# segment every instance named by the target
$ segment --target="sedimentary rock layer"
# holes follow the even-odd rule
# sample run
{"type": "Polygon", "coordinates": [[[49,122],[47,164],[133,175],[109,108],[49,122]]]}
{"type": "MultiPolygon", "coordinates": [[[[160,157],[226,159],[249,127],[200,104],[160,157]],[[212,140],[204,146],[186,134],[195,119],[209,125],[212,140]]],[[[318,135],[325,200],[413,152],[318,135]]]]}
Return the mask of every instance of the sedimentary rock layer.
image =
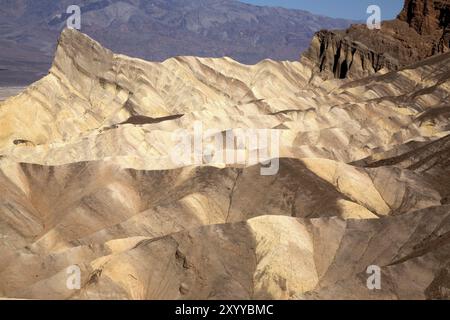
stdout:
{"type": "MultiPolygon", "coordinates": [[[[450,53],[440,54],[394,71],[355,80],[324,80],[307,63],[264,61],[250,67],[229,59],[177,57],[158,64],[115,54],[76,30],[63,31],[50,73],[17,96],[0,102],[0,296],[9,298],[56,299],[400,299],[448,299],[450,210],[447,203],[450,192],[447,163],[449,128],[448,100],[450,89],[450,53]],[[234,137],[242,129],[263,129],[280,134],[276,157],[279,167],[273,175],[261,175],[261,161],[237,162],[234,157],[209,162],[203,150],[193,149],[194,163],[181,163],[171,154],[177,145],[174,134],[184,129],[184,137],[192,137],[198,123],[211,134],[234,137]],[[380,267],[382,290],[368,290],[366,270],[371,266],[380,267]],[[81,273],[81,289],[73,290],[67,286],[68,269],[77,266],[81,273]]],[[[241,151],[247,158],[273,148],[266,145],[232,143],[214,152],[241,151]]],[[[205,147],[210,142],[208,134],[200,138],[205,147]]]]}

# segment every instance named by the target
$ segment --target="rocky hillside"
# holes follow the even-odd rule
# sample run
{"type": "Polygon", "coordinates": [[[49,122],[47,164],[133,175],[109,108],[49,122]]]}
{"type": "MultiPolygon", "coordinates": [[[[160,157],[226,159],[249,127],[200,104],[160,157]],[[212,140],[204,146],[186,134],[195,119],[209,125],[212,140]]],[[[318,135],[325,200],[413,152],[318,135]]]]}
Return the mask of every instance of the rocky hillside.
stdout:
{"type": "Polygon", "coordinates": [[[308,47],[314,32],[324,28],[345,28],[349,26],[349,21],[317,16],[304,11],[255,6],[232,0],[96,0],[65,0],[61,1],[47,0],[1,1],[0,14],[0,85],[5,86],[28,84],[45,75],[51,63],[54,54],[55,44],[69,16],[66,12],[69,5],[78,4],[82,12],[81,31],[100,41],[115,51],[153,61],[161,61],[178,55],[189,55],[213,57],[229,56],[243,63],[255,63],[266,58],[281,60],[298,60],[299,54],[308,47]]]}
{"type": "MultiPolygon", "coordinates": [[[[394,71],[353,81],[323,80],[306,63],[265,60],[251,67],[226,58],[175,57],[158,64],[116,54],[82,33],[68,29],[62,33],[50,73],[18,95],[0,103],[0,257],[0,296],[9,298],[88,299],[449,299],[450,237],[449,182],[446,163],[426,169],[448,153],[449,118],[445,108],[450,94],[450,53],[444,53],[394,71]],[[243,152],[245,161],[239,162],[234,158],[207,158],[196,148],[192,157],[203,160],[198,164],[176,162],[170,155],[175,148],[174,133],[185,130],[187,138],[198,121],[211,134],[230,135],[233,143],[214,150],[214,156],[230,150],[243,152]],[[261,175],[262,163],[251,161],[251,155],[272,151],[272,144],[239,144],[235,139],[241,129],[265,129],[279,136],[279,147],[272,161],[279,160],[279,170],[273,175],[261,175]],[[369,290],[366,285],[368,265],[381,267],[382,290],[369,290]],[[76,265],[81,269],[81,288],[73,291],[67,287],[67,268],[76,265]]],[[[201,144],[212,144],[206,135],[201,144]]]]}
{"type": "Polygon", "coordinates": [[[369,30],[366,25],[353,25],[345,31],[336,30],[332,31],[324,30],[317,33],[313,39],[311,46],[304,55],[305,61],[311,61],[317,71],[321,72],[323,76],[339,78],[356,78],[366,76],[378,72],[384,72],[388,70],[397,70],[402,67],[439,53],[447,52],[450,47],[450,0],[406,0],[402,11],[396,20],[383,22],[380,30],[369,30]]]}

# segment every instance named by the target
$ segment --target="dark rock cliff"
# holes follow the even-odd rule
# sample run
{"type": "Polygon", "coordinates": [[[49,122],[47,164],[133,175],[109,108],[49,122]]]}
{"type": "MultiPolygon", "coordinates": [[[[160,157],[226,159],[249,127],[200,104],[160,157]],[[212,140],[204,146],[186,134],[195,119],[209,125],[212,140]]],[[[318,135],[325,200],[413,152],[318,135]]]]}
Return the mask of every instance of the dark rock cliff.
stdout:
{"type": "Polygon", "coordinates": [[[450,18],[450,0],[406,0],[403,10],[395,20],[383,22],[380,30],[369,30],[366,25],[353,25],[345,31],[337,30],[329,31],[323,30],[315,34],[309,49],[305,53],[303,57],[312,62],[317,70],[325,77],[346,78],[357,78],[369,75],[384,70],[396,70],[401,67],[421,60],[430,56],[448,51],[450,46],[450,31],[448,26],[450,18]]]}

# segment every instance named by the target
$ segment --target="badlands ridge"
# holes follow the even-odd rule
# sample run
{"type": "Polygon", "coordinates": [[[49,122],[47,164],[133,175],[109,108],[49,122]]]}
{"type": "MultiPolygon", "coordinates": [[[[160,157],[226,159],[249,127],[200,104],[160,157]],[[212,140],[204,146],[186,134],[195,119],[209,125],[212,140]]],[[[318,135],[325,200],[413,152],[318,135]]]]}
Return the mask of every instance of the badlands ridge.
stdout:
{"type": "MultiPolygon", "coordinates": [[[[65,29],[60,38],[53,64],[48,75],[0,105],[0,297],[36,299],[319,299],[447,299],[450,295],[450,149],[449,136],[450,53],[442,53],[391,72],[378,73],[364,78],[323,80],[307,56],[300,62],[263,61],[254,65],[243,65],[229,58],[174,57],[159,64],[117,55],[78,31],[65,29]],[[170,153],[177,145],[172,136],[180,129],[190,133],[195,123],[201,123],[204,131],[226,135],[242,129],[269,129],[279,134],[279,169],[275,175],[260,175],[260,163],[228,161],[182,165],[170,153]],[[369,290],[366,285],[368,265],[381,267],[381,290],[369,290]],[[82,272],[80,291],[66,287],[67,267],[78,265],[82,272]]],[[[267,152],[268,146],[232,145],[247,156],[267,152]]]]}

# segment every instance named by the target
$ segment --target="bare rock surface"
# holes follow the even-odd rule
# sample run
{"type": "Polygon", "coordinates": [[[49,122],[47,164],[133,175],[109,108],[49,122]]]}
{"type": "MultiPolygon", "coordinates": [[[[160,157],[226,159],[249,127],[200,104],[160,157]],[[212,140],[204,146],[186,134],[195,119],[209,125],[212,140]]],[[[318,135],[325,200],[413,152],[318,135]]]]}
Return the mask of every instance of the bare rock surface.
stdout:
{"type": "Polygon", "coordinates": [[[22,87],[0,87],[0,101],[3,101],[12,96],[19,94],[24,88],[22,87]]]}
{"type": "MultiPolygon", "coordinates": [[[[0,294],[1,298],[51,299],[449,299],[450,228],[448,150],[449,129],[450,53],[442,53],[398,69],[354,80],[324,79],[308,63],[265,60],[251,67],[226,58],[175,57],[162,62],[149,62],[114,53],[89,37],[74,30],[65,30],[60,38],[53,64],[47,76],[0,104],[0,294]],[[272,175],[261,175],[261,163],[250,156],[272,150],[268,145],[224,145],[215,152],[241,151],[246,161],[225,158],[197,163],[182,163],[173,158],[174,133],[184,129],[185,137],[191,137],[196,122],[211,134],[236,134],[243,129],[268,129],[279,134],[278,171],[272,175]],[[79,291],[67,288],[67,268],[78,265],[82,277],[79,291]],[[367,267],[380,267],[381,290],[369,290],[367,267]]],[[[195,148],[193,158],[205,155],[195,148]]]]}
{"type": "Polygon", "coordinates": [[[304,60],[310,61],[316,70],[326,77],[347,78],[359,78],[375,73],[396,70],[407,65],[420,61],[435,54],[446,52],[450,49],[450,0],[406,0],[403,10],[395,20],[382,22],[381,29],[370,30],[366,25],[357,24],[344,31],[340,30],[322,30],[316,34],[309,49],[303,54],[304,60]]]}

